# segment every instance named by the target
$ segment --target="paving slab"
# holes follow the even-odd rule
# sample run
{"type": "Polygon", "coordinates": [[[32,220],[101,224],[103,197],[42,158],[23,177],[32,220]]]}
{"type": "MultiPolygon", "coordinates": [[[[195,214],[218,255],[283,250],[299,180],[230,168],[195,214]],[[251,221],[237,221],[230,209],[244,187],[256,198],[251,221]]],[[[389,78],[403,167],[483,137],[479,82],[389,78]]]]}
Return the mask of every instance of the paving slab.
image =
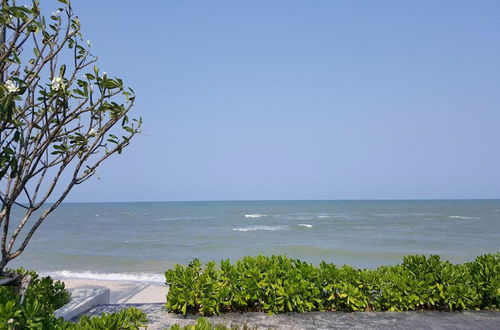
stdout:
{"type": "MultiPolygon", "coordinates": [[[[317,312],[268,315],[264,313],[230,313],[207,318],[213,324],[223,324],[227,326],[244,324],[259,329],[370,329],[476,329],[492,330],[500,329],[500,311],[476,311],[454,312],[417,311],[415,312],[360,312],[356,313],[336,312],[317,312]]],[[[88,311],[85,315],[96,315],[118,311],[125,308],[134,306],[144,311],[148,316],[148,329],[167,329],[175,323],[183,326],[196,323],[197,315],[189,315],[185,317],[181,315],[167,312],[164,308],[164,304],[109,304],[97,306],[88,311]]]]}

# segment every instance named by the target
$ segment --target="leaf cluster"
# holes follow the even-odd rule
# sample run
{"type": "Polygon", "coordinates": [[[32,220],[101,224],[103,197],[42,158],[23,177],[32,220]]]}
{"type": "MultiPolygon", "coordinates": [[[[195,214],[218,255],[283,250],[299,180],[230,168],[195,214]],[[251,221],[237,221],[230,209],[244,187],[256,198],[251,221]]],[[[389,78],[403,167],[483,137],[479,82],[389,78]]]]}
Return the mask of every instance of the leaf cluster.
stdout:
{"type": "Polygon", "coordinates": [[[165,273],[166,283],[169,287],[166,306],[169,311],[185,314],[190,313],[198,313],[204,315],[213,315],[225,312],[240,312],[257,311],[273,313],[320,311],[358,311],[459,310],[500,309],[500,253],[478,256],[474,261],[461,264],[455,264],[441,260],[439,256],[412,255],[404,257],[403,263],[393,266],[382,266],[374,270],[364,269],[357,269],[347,265],[339,267],[331,263],[322,262],[319,266],[283,256],[267,256],[245,257],[232,264],[227,260],[223,260],[218,267],[215,262],[209,262],[203,265],[197,258],[186,266],[178,265],[165,273]]]}
{"type": "Polygon", "coordinates": [[[25,295],[25,299],[21,303],[21,298],[14,287],[0,287],[0,329],[50,329],[52,325],[58,323],[57,318],[53,315],[54,311],[69,302],[70,298],[70,294],[65,288],[64,283],[59,281],[55,281],[50,277],[44,277],[40,278],[37,273],[20,268],[14,271],[14,272],[23,276],[31,275],[31,279],[25,295]]]}
{"type": "Polygon", "coordinates": [[[57,317],[52,313],[48,313],[40,303],[36,301],[28,303],[21,307],[17,306],[12,300],[4,304],[0,305],[0,329],[17,330],[25,329],[48,330],[100,330],[104,329],[111,330],[138,330],[146,327],[147,323],[147,317],[145,313],[134,307],[127,308],[117,312],[106,314],[104,313],[99,316],[83,316],[75,323],[57,317]]]}
{"type": "Polygon", "coordinates": [[[99,316],[90,317],[88,316],[82,316],[76,324],[68,324],[66,329],[77,330],[81,329],[90,330],[99,330],[103,329],[112,330],[134,330],[146,327],[147,321],[147,317],[145,313],[134,307],[130,307],[117,312],[106,314],[104,313],[99,316]]]}
{"type": "Polygon", "coordinates": [[[42,277],[40,278],[36,272],[24,270],[23,268],[20,268],[15,271],[23,276],[30,275],[32,278],[27,290],[25,299],[30,300],[37,301],[50,311],[54,311],[69,302],[71,295],[65,288],[65,284],[58,280],[53,280],[50,276],[42,277]]]}
{"type": "Polygon", "coordinates": [[[173,325],[168,329],[173,330],[253,330],[257,327],[252,327],[245,324],[241,325],[232,325],[230,328],[222,324],[218,324],[212,325],[205,317],[201,317],[197,319],[196,324],[192,325],[188,325],[183,327],[178,324],[173,325]]]}

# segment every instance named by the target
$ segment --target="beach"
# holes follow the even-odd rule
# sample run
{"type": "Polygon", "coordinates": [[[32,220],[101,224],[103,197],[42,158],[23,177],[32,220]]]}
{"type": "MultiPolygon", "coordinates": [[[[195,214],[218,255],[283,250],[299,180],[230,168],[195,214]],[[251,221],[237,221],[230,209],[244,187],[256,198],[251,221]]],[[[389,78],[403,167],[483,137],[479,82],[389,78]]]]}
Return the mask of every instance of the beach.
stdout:
{"type": "Polygon", "coordinates": [[[110,304],[155,303],[163,303],[166,301],[167,287],[163,285],[146,282],[130,281],[118,281],[86,279],[64,278],[55,278],[64,282],[67,289],[90,288],[108,288],[110,291],[110,304]]]}

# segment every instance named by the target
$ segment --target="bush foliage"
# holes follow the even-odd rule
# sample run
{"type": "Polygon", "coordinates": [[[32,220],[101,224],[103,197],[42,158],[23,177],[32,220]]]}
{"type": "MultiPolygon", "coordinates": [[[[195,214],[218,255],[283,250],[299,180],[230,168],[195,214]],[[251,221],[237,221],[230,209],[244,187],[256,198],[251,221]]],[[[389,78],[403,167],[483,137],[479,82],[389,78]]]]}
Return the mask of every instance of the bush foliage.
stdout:
{"type": "Polygon", "coordinates": [[[35,272],[29,271],[20,268],[14,271],[23,276],[30,275],[31,279],[23,302],[14,287],[0,286],[0,329],[49,328],[52,324],[56,322],[53,312],[58,308],[69,302],[70,296],[69,292],[65,290],[64,283],[56,281],[49,277],[40,278],[35,272]]]}
{"type": "Polygon", "coordinates": [[[38,274],[33,271],[27,271],[22,268],[20,268],[15,271],[23,276],[30,275],[31,277],[31,281],[27,290],[25,298],[26,300],[37,301],[45,307],[48,311],[52,312],[61,307],[70,301],[70,293],[65,288],[65,284],[58,280],[54,281],[50,276],[40,278],[38,274]]]}
{"type": "Polygon", "coordinates": [[[374,270],[357,269],[347,265],[340,267],[330,263],[323,262],[318,266],[295,259],[290,259],[285,256],[269,256],[245,257],[231,264],[229,260],[222,260],[218,267],[215,262],[207,262],[204,266],[197,258],[186,266],[178,265],[165,273],[166,284],[170,286],[167,296],[166,308],[170,311],[183,314],[194,313],[205,315],[213,315],[225,312],[236,312],[259,311],[273,313],[319,311],[358,311],[459,310],[500,309],[500,253],[479,256],[474,261],[461,264],[453,264],[448,261],[442,261],[439,256],[412,255],[404,257],[403,263],[393,266],[382,266],[374,270]]]}
{"type": "Polygon", "coordinates": [[[206,318],[201,317],[197,319],[196,324],[192,325],[188,325],[183,327],[178,324],[173,325],[168,329],[173,330],[255,330],[258,328],[253,326],[248,326],[244,324],[242,325],[232,325],[230,328],[222,324],[218,324],[212,325],[206,318]]]}
{"type": "Polygon", "coordinates": [[[110,330],[120,330],[122,329],[133,330],[145,328],[147,323],[147,317],[145,313],[135,307],[131,307],[114,313],[106,314],[104,313],[97,317],[82,316],[76,324],[66,322],[67,329],[74,330],[78,330],[82,329],[89,330],[99,330],[103,329],[110,330]]]}

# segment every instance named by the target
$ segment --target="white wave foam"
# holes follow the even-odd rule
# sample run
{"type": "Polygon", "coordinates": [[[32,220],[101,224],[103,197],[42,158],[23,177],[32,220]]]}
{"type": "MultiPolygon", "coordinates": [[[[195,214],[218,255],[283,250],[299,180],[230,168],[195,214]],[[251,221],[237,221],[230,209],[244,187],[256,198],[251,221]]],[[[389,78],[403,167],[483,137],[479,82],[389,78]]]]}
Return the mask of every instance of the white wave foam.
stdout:
{"type": "Polygon", "coordinates": [[[328,215],[318,215],[318,218],[330,218],[330,216],[328,215]]]}
{"type": "Polygon", "coordinates": [[[247,218],[256,218],[265,217],[268,215],[260,214],[245,214],[244,217],[247,218]]]}
{"type": "Polygon", "coordinates": [[[480,217],[474,217],[466,216],[450,215],[449,218],[456,219],[480,219],[480,217]]]}
{"type": "Polygon", "coordinates": [[[142,282],[163,283],[165,280],[164,275],[160,274],[150,273],[97,273],[89,271],[79,272],[75,272],[67,270],[58,271],[45,273],[41,274],[44,276],[49,276],[57,278],[86,279],[113,281],[142,282]]]}
{"type": "Polygon", "coordinates": [[[314,226],[310,224],[306,224],[304,223],[302,224],[298,224],[298,226],[302,227],[311,228],[314,226]]]}
{"type": "Polygon", "coordinates": [[[273,231],[284,230],[287,228],[284,226],[250,226],[248,227],[239,227],[233,228],[233,231],[238,231],[242,232],[251,231],[273,231]]]}

